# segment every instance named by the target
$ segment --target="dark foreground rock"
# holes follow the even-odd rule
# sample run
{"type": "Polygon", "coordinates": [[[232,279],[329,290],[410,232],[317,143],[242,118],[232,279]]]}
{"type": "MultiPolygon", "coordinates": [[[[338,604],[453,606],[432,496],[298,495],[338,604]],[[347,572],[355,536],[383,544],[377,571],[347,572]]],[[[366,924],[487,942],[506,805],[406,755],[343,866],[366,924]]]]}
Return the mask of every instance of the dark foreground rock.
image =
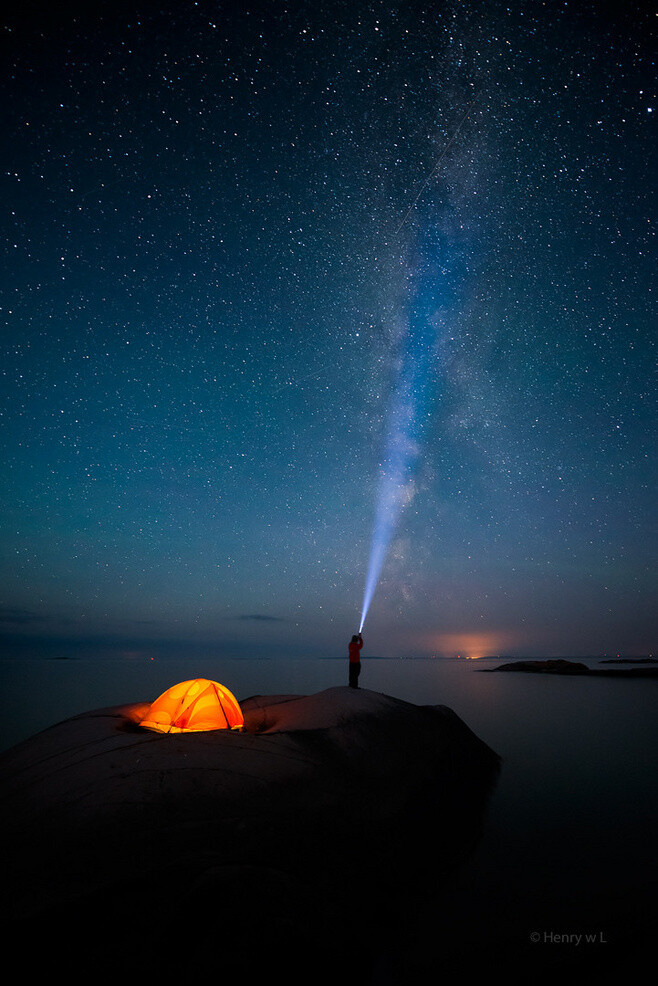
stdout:
{"type": "Polygon", "coordinates": [[[658,668],[653,666],[633,667],[626,667],[619,669],[593,669],[580,662],[575,662],[562,659],[548,659],[533,661],[515,661],[501,665],[495,668],[483,669],[478,669],[486,672],[497,671],[510,671],[551,674],[620,677],[658,677],[658,668]]]}
{"type": "Polygon", "coordinates": [[[166,735],[150,732],[134,725],[143,705],[96,710],[60,723],[4,753],[0,759],[2,842],[7,854],[3,895],[11,904],[10,932],[36,942],[30,958],[30,972],[56,971],[71,974],[91,964],[109,974],[157,973],[157,978],[232,972],[245,983],[266,980],[274,968],[289,981],[367,980],[390,934],[399,936],[416,911],[468,857],[479,839],[487,800],[497,775],[499,759],[449,708],[417,706],[362,689],[334,688],[311,696],[257,696],[242,702],[245,731],[166,735]]]}

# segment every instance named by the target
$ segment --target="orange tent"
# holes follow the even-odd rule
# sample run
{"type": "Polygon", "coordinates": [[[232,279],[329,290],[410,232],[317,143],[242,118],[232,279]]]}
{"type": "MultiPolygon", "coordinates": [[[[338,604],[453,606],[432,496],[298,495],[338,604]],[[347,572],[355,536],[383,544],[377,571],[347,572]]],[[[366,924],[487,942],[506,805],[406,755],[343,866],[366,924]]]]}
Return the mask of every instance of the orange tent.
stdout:
{"type": "Polygon", "coordinates": [[[207,731],[219,729],[241,729],[244,723],[243,715],[238,702],[230,691],[224,686],[212,680],[196,678],[172,686],[153,702],[140,722],[141,726],[155,731],[169,733],[174,732],[207,731]]]}

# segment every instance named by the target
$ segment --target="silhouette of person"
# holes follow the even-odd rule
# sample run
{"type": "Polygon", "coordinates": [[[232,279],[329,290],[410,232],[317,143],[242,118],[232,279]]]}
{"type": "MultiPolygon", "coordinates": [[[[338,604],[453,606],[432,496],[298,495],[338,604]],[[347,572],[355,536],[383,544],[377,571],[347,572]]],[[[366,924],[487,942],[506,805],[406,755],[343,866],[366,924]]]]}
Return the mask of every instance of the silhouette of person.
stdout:
{"type": "Polygon", "coordinates": [[[353,635],[348,647],[349,661],[349,687],[358,688],[358,680],[361,669],[360,653],[363,646],[363,639],[360,633],[353,635]]]}

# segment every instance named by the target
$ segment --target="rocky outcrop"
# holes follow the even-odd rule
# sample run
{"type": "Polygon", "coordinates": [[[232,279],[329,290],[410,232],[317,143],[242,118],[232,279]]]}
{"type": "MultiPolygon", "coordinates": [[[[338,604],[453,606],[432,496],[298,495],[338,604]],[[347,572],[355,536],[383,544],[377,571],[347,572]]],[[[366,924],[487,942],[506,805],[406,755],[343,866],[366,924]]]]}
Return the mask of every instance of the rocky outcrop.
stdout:
{"type": "Polygon", "coordinates": [[[497,671],[509,671],[565,675],[585,675],[593,677],[605,676],[610,677],[658,677],[658,668],[645,666],[639,667],[627,667],[616,669],[593,669],[581,662],[577,662],[561,659],[546,659],[548,660],[524,661],[515,661],[501,665],[495,668],[485,669],[478,669],[486,672],[497,671]]]}
{"type": "Polygon", "coordinates": [[[517,671],[541,673],[576,674],[587,674],[590,670],[587,665],[580,662],[576,662],[560,659],[546,659],[548,660],[525,661],[515,661],[501,665],[496,668],[485,670],[504,671],[517,671]]]}
{"type": "MultiPolygon", "coordinates": [[[[416,706],[378,693],[344,687],[306,696],[256,696],[242,702],[245,730],[165,735],[137,727],[142,704],[98,710],[64,721],[4,753],[0,759],[3,845],[12,847],[3,889],[13,904],[15,929],[49,937],[51,950],[61,950],[74,934],[78,948],[91,950],[91,960],[148,971],[158,949],[165,949],[166,976],[184,974],[181,953],[169,954],[169,943],[202,933],[230,947],[221,964],[244,961],[244,950],[257,946],[274,956],[285,950],[300,957],[331,940],[326,969],[338,961],[356,929],[361,936],[366,924],[375,936],[427,894],[469,855],[478,840],[487,799],[497,774],[499,759],[449,708],[416,706]]],[[[196,957],[197,968],[213,971],[217,957],[212,949],[196,957]]]]}

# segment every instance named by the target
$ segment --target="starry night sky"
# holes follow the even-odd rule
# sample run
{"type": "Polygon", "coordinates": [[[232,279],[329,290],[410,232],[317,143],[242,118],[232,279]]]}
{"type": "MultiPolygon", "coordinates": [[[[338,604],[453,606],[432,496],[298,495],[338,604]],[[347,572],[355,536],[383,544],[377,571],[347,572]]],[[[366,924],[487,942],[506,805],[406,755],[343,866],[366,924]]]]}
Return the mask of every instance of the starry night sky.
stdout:
{"type": "Polygon", "coordinates": [[[392,401],[403,367],[411,364],[417,431],[405,502],[364,629],[365,655],[514,655],[646,654],[656,646],[656,440],[655,357],[656,17],[639,4],[584,2],[436,3],[346,2],[136,3],[23,4],[2,21],[2,316],[1,653],[56,653],[212,653],[241,656],[341,656],[358,626],[392,401]]]}

